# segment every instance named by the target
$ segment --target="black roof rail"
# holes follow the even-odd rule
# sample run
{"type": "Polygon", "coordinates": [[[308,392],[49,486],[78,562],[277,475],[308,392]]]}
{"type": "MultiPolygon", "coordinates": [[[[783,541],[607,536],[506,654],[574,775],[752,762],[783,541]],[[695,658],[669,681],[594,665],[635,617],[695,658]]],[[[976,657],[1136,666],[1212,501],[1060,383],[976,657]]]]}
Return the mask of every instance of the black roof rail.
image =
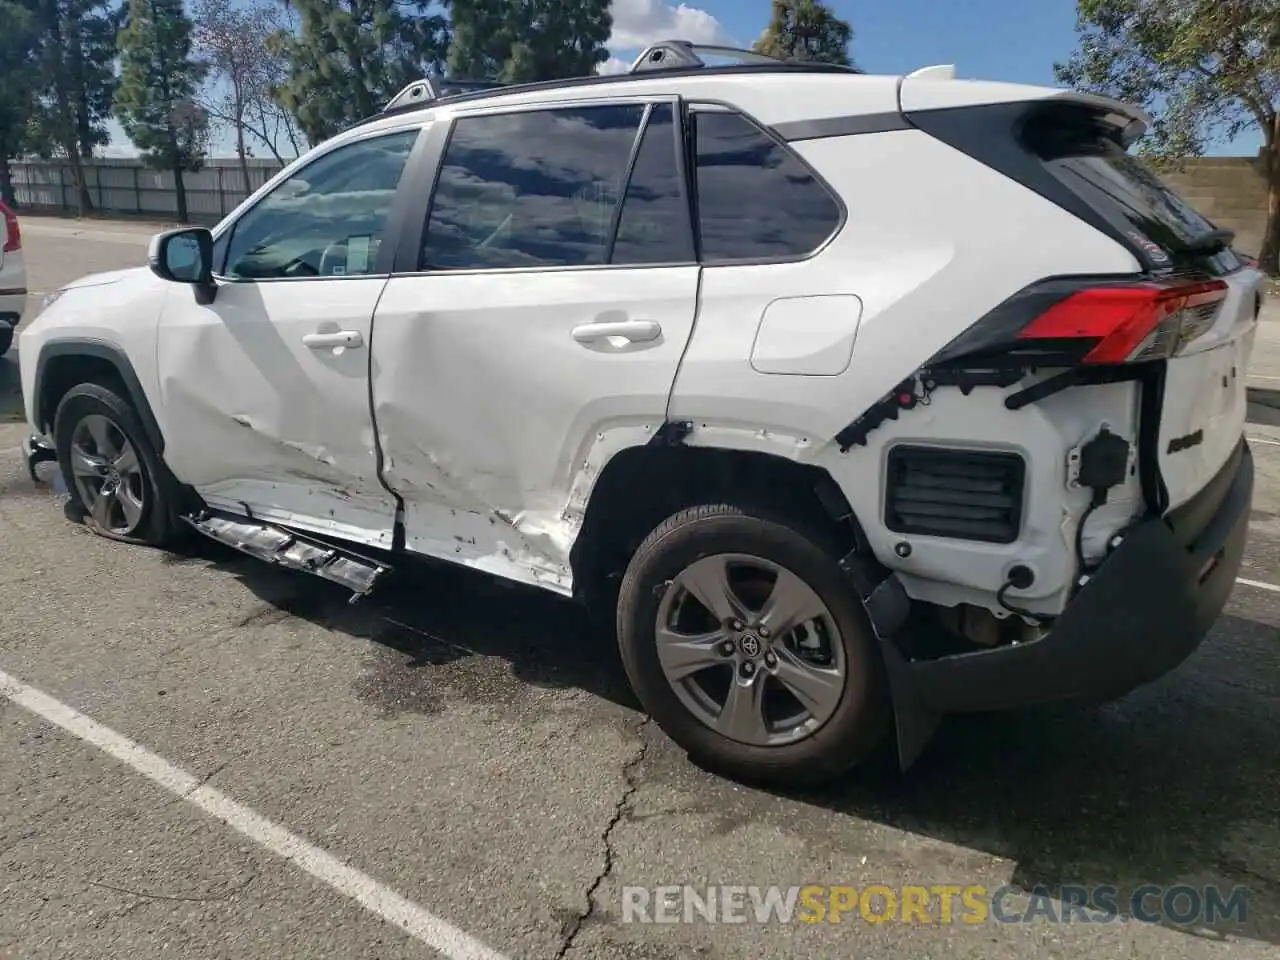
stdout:
{"type": "Polygon", "coordinates": [[[863,74],[859,68],[819,62],[780,59],[751,50],[727,46],[697,44],[682,40],[665,40],[649,45],[636,59],[626,73],[593,75],[555,80],[513,83],[494,80],[471,80],[425,77],[408,85],[393,97],[380,112],[353,124],[348,129],[371,123],[385,116],[414,111],[446,99],[452,102],[480,99],[503,93],[558,89],[645,79],[647,75],[660,72],[670,75],[696,76],[707,71],[742,73],[753,71],[863,74]],[[723,57],[737,61],[725,64],[707,63],[704,56],[723,57]]]}
{"type": "Polygon", "coordinates": [[[714,44],[697,44],[690,41],[674,39],[654,42],[638,56],[628,71],[630,75],[667,70],[713,69],[721,70],[749,66],[779,69],[805,69],[842,71],[861,74],[861,70],[851,66],[813,63],[801,60],[779,58],[750,49],[714,44]],[[710,64],[704,59],[707,55],[727,58],[737,62],[728,64],[710,64]]]}
{"type": "Polygon", "coordinates": [[[382,113],[396,112],[410,106],[424,105],[445,97],[506,87],[510,84],[494,80],[474,80],[425,77],[411,83],[404,88],[383,107],[382,113]]]}
{"type": "Polygon", "coordinates": [[[715,68],[698,54],[728,57],[736,60],[741,64],[757,64],[765,66],[776,66],[787,61],[751,50],[727,46],[698,44],[683,40],[663,40],[651,44],[636,59],[627,73],[633,74],[673,69],[715,68]]]}

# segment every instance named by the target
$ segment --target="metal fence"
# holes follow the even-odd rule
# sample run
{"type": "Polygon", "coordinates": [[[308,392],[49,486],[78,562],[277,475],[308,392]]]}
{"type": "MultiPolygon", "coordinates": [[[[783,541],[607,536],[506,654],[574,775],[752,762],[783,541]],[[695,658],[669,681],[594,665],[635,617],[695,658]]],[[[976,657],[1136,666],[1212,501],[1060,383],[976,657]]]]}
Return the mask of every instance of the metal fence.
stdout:
{"type": "MultiPolygon", "coordinates": [[[[106,158],[87,161],[83,165],[90,198],[96,212],[170,220],[176,219],[177,207],[174,179],[172,172],[154,170],[133,159],[106,158]]],[[[194,223],[216,223],[282,168],[275,160],[248,159],[249,182],[247,188],[239,161],[234,159],[208,160],[202,170],[184,174],[189,219],[194,223]]],[[[32,212],[79,212],[79,203],[70,165],[64,160],[10,161],[10,175],[19,207],[32,212]]]]}

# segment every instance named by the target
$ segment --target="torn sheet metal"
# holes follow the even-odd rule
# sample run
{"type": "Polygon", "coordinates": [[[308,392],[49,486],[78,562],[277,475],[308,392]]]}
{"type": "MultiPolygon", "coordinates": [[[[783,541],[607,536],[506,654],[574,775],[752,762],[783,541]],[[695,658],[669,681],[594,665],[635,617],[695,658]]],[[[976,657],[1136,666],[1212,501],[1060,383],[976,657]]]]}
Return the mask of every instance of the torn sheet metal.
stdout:
{"type": "Polygon", "coordinates": [[[262,560],[315,575],[342,585],[354,591],[353,600],[372,591],[377,581],[393,569],[377,561],[303,537],[298,534],[254,520],[240,520],[214,515],[184,518],[197,530],[209,537],[262,560]]]}

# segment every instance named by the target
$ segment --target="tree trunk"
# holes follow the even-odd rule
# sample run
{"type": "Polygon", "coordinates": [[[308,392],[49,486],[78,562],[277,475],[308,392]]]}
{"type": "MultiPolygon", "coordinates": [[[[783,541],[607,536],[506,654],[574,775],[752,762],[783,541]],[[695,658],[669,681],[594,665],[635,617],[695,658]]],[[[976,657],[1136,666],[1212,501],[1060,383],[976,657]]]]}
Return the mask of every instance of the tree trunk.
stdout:
{"type": "Polygon", "coordinates": [[[93,205],[87,182],[84,165],[81,156],[75,148],[74,136],[72,142],[66,145],[67,152],[72,174],[73,186],[77,194],[78,212],[82,217],[93,210],[93,205]]]}
{"type": "Polygon", "coordinates": [[[237,124],[237,154],[243,179],[243,185],[246,198],[253,192],[251,187],[249,167],[247,161],[247,152],[244,133],[243,118],[237,124]]]}
{"type": "Polygon", "coordinates": [[[1260,268],[1271,277],[1280,276],[1280,114],[1272,119],[1269,130],[1264,130],[1265,142],[1262,165],[1268,184],[1268,197],[1267,216],[1262,246],[1258,258],[1260,268]]]}
{"type": "Polygon", "coordinates": [[[187,200],[183,172],[182,168],[176,168],[172,171],[174,175],[178,222],[183,225],[188,225],[188,215],[187,200]]]}

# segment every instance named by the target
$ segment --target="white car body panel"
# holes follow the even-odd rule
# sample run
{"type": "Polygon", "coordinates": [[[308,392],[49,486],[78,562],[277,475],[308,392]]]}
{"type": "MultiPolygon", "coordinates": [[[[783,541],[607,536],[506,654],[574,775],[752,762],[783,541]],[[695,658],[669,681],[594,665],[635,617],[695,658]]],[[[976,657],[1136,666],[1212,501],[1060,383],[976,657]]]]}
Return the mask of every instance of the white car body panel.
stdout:
{"type": "Polygon", "coordinates": [[[129,359],[139,383],[163,433],[167,433],[156,368],[156,330],[166,300],[170,295],[189,293],[161,280],[145,267],[89,275],[62,288],[49,306],[34,318],[19,335],[23,392],[27,420],[38,433],[45,432],[35,413],[37,360],[44,345],[54,341],[89,341],[112,349],[129,359]]]}
{"type": "Polygon", "coordinates": [[[387,483],[404,499],[407,548],[567,592],[573,584],[567,558],[581,517],[568,510],[572,490],[582,486],[591,447],[616,430],[661,425],[680,359],[693,327],[700,268],[692,265],[608,269],[491,272],[392,277],[375,316],[372,390],[387,483]],[[654,320],[662,330],[656,339],[634,342],[618,338],[579,343],[574,332],[589,324],[654,320]]]}
{"type": "Polygon", "coordinates": [[[164,460],[213,507],[288,522],[311,532],[330,533],[389,548],[397,504],[378,479],[378,457],[369,407],[368,374],[373,311],[386,279],[374,276],[253,283],[221,282],[213,304],[200,305],[191,290],[173,289],[159,327],[156,348],[167,440],[164,460]],[[312,333],[335,333],[341,330],[358,334],[360,345],[311,348],[302,339],[312,333]]]}

